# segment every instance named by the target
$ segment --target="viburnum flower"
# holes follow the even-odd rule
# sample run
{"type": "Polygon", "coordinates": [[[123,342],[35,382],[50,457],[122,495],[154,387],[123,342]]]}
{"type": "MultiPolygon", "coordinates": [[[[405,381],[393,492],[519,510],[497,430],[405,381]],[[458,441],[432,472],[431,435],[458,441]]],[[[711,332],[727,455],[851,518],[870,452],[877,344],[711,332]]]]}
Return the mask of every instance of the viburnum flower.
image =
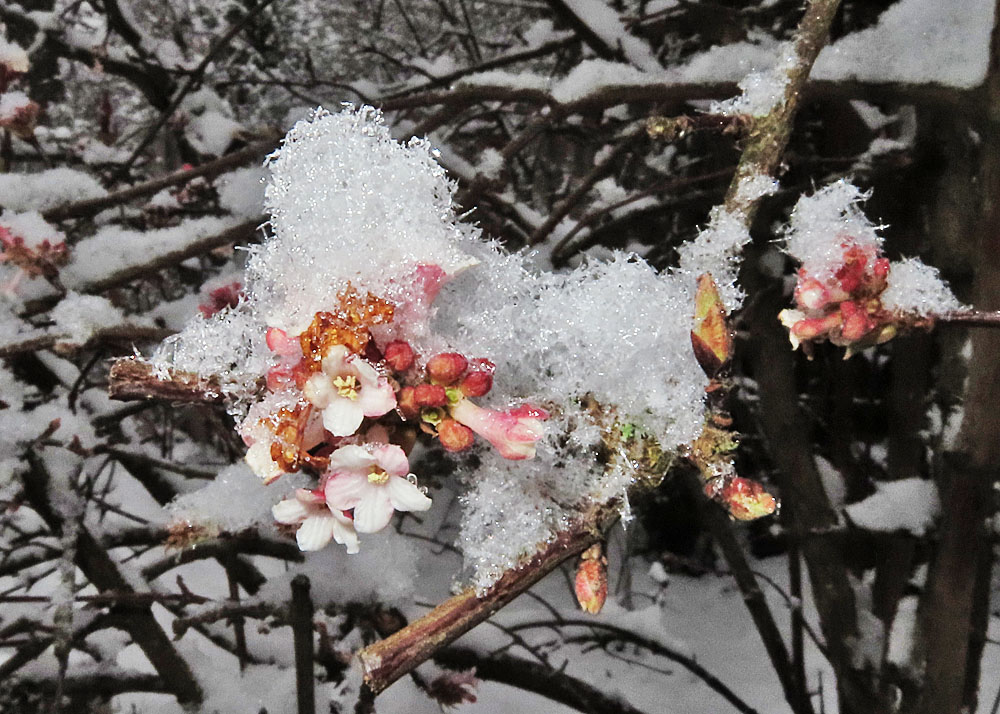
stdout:
{"type": "Polygon", "coordinates": [[[354,527],[358,533],[371,533],[381,530],[389,523],[394,511],[425,511],[431,507],[432,501],[415,484],[408,480],[409,470],[408,459],[400,446],[393,444],[343,445],[330,455],[325,491],[326,503],[333,509],[354,511],[354,527]]]}
{"type": "Polygon", "coordinates": [[[395,392],[389,382],[371,364],[341,345],[332,345],[322,359],[322,371],[311,376],[303,386],[303,393],[310,403],[322,411],[324,427],[336,437],[350,436],[357,431],[365,417],[376,417],[386,414],[396,406],[395,392]]]}
{"type": "Polygon", "coordinates": [[[341,545],[345,545],[349,554],[358,553],[360,542],[351,519],[339,511],[332,509],[327,505],[323,490],[297,489],[293,497],[287,498],[272,507],[272,514],[277,522],[286,525],[298,525],[296,540],[301,551],[314,551],[322,549],[333,539],[341,545]]]}

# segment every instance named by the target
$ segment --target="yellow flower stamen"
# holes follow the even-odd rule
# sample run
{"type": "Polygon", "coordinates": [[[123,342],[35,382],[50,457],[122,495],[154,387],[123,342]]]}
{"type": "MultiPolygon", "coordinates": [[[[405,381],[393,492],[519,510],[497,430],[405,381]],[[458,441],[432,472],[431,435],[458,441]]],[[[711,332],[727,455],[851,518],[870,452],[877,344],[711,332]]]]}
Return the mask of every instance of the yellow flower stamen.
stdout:
{"type": "Polygon", "coordinates": [[[334,378],[333,383],[337,390],[339,396],[348,398],[353,401],[358,399],[358,391],[360,386],[356,377],[352,376],[338,376],[334,378]]]}
{"type": "Polygon", "coordinates": [[[369,473],[367,478],[370,483],[377,485],[383,485],[388,482],[390,477],[387,472],[376,469],[369,473]]]}

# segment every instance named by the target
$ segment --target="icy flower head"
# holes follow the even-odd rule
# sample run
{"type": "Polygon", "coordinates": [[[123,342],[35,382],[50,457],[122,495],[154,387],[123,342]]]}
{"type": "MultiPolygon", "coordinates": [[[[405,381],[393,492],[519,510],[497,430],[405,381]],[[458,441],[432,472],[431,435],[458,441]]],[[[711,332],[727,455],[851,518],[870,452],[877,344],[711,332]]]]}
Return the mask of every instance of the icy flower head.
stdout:
{"type": "Polygon", "coordinates": [[[331,454],[325,487],[326,502],[330,507],[344,511],[354,509],[354,528],[361,533],[371,533],[381,530],[389,523],[394,511],[426,511],[433,503],[414,483],[408,479],[409,465],[402,448],[393,444],[344,445],[331,454]]]}
{"type": "Polygon", "coordinates": [[[327,504],[322,490],[297,489],[293,497],[284,499],[271,509],[276,522],[284,525],[297,526],[296,540],[301,551],[316,551],[326,546],[332,539],[346,547],[350,555],[359,552],[359,540],[351,519],[339,511],[331,509],[327,504]]]}

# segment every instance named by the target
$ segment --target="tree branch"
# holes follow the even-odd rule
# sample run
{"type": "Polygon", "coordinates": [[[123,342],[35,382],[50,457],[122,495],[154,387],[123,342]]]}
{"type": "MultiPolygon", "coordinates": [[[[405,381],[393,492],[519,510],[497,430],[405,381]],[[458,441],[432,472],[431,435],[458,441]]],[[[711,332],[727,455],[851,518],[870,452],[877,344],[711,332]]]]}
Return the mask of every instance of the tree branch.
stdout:
{"type": "Polygon", "coordinates": [[[603,538],[603,534],[619,517],[612,504],[595,509],[568,529],[561,532],[518,568],[507,571],[484,595],[478,596],[471,587],[444,602],[425,615],[394,634],[361,650],[358,655],[364,670],[364,685],[373,694],[379,693],[460,636],[495,613],[533,585],[567,559],[576,556],[603,538]]]}
{"type": "Polygon", "coordinates": [[[620,698],[611,697],[595,687],[562,671],[549,668],[542,664],[506,655],[483,656],[468,648],[446,648],[438,651],[434,658],[439,665],[455,669],[467,669],[471,666],[475,667],[477,677],[532,692],[586,714],[644,714],[620,698]]]}
{"type": "Polygon", "coordinates": [[[109,398],[125,401],[140,399],[153,399],[171,402],[200,402],[221,403],[224,397],[221,389],[216,381],[194,373],[177,370],[167,370],[165,376],[161,377],[150,363],[134,358],[127,358],[116,361],[112,366],[109,377],[109,398]]]}
{"type": "Polygon", "coordinates": [[[276,147],[277,141],[268,139],[253,143],[239,150],[190,169],[182,169],[104,196],[80,201],[53,208],[43,213],[43,218],[48,221],[55,222],[67,219],[90,216],[108,208],[123,204],[140,197],[150,196],[165,188],[184,183],[198,177],[213,178],[254,158],[268,153],[276,147]]]}

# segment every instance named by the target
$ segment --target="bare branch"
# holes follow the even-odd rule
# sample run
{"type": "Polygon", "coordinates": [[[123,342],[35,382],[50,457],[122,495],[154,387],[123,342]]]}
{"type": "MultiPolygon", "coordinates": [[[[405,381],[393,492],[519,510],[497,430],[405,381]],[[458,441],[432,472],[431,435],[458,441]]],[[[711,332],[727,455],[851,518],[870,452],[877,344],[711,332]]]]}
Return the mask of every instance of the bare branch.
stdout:
{"type": "Polygon", "coordinates": [[[610,505],[597,508],[566,530],[561,532],[518,568],[506,572],[486,594],[479,596],[470,588],[442,603],[430,612],[391,636],[362,649],[358,655],[364,669],[364,686],[374,694],[382,692],[391,684],[429,658],[437,651],[492,615],[566,560],[579,554],[603,538],[603,534],[618,518],[617,511],[610,505]]]}
{"type": "Polygon", "coordinates": [[[117,360],[112,366],[109,377],[109,396],[113,399],[125,401],[139,399],[154,399],[172,402],[223,402],[223,392],[216,381],[193,373],[176,370],[167,370],[165,377],[161,377],[150,363],[134,358],[117,360]]]}
{"type": "Polygon", "coordinates": [[[184,183],[196,178],[203,177],[210,179],[271,151],[276,147],[276,140],[268,139],[253,143],[239,150],[190,169],[182,169],[101,197],[79,201],[50,209],[42,214],[45,220],[52,222],[73,218],[90,216],[108,208],[126,203],[134,199],[152,195],[164,188],[184,183]]]}

